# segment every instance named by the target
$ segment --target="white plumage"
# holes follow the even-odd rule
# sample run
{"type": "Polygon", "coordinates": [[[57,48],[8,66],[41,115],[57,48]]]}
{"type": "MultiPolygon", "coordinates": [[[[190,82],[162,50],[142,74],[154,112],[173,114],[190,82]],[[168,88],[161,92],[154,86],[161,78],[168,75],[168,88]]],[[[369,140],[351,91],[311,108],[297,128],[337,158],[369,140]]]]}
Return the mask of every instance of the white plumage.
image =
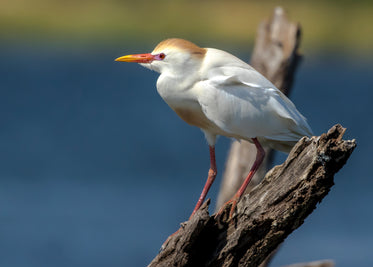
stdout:
{"type": "MultiPolygon", "coordinates": [[[[116,61],[137,62],[146,67],[160,73],[157,83],[157,90],[166,103],[186,122],[202,129],[210,146],[211,164],[208,180],[195,209],[192,214],[199,208],[216,175],[214,150],[214,146],[218,135],[247,140],[254,143],[258,149],[257,160],[247,178],[247,184],[260,164],[264,153],[259,143],[281,151],[288,152],[301,137],[312,135],[311,128],[292,102],[269,81],[249,65],[231,54],[217,49],[209,48],[201,48],[188,41],[180,39],[168,39],[163,41],[149,54],[130,55],[118,58],[116,61]]],[[[237,193],[233,201],[231,216],[235,205],[243,193],[244,187],[242,193],[237,193]]]]}

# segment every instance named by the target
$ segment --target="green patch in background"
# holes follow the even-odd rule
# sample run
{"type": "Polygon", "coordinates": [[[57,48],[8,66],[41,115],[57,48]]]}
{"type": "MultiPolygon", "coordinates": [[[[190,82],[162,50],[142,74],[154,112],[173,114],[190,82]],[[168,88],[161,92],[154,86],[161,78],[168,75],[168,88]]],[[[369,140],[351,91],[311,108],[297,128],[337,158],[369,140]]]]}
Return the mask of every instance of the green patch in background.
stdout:
{"type": "Polygon", "coordinates": [[[135,44],[146,43],[151,47],[163,39],[170,37],[180,37],[192,40],[203,46],[209,46],[221,44],[236,47],[252,45],[256,33],[256,29],[261,20],[269,16],[275,7],[280,4],[288,13],[291,20],[301,22],[303,33],[302,50],[321,50],[330,49],[340,52],[370,54],[373,50],[373,33],[371,25],[373,25],[373,1],[238,1],[188,1],[184,0],[172,1],[126,1],[110,0],[104,1],[94,0],[90,1],[24,0],[7,0],[2,2],[0,12],[0,21],[1,41],[6,42],[29,42],[91,46],[127,43],[135,44]]]}

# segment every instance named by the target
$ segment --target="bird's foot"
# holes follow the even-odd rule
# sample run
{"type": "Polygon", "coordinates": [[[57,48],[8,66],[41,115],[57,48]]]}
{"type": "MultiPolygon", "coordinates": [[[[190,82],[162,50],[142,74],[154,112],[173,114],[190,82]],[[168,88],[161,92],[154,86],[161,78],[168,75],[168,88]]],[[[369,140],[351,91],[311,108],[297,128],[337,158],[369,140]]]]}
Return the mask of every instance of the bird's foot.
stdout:
{"type": "Polygon", "coordinates": [[[216,219],[220,217],[224,212],[227,208],[228,207],[230,206],[230,210],[228,220],[230,220],[233,216],[234,213],[239,199],[237,197],[233,197],[233,198],[225,203],[219,210],[215,215],[214,218],[216,219]]]}

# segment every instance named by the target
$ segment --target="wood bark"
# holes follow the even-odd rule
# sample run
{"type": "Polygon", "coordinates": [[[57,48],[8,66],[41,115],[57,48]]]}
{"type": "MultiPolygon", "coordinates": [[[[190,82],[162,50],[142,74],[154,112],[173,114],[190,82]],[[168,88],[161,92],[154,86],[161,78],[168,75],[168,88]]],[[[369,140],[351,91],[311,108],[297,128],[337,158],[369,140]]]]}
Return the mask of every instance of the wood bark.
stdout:
{"type": "Polygon", "coordinates": [[[237,210],[231,219],[228,219],[229,209],[228,205],[219,217],[209,216],[208,210],[209,200],[205,202],[199,211],[188,221],[182,224],[181,228],[164,243],[160,252],[149,266],[212,266],[216,267],[223,266],[259,266],[266,258],[288,235],[302,224],[307,216],[315,209],[317,204],[325,197],[334,183],[333,178],[335,173],[339,171],[346,162],[356,145],[355,140],[342,140],[345,129],[340,125],[335,125],[327,133],[310,138],[304,137],[295,145],[284,163],[271,169],[259,185],[241,199],[237,206],[237,210]]]}
{"type": "MultiPolygon", "coordinates": [[[[255,44],[251,61],[251,65],[268,79],[285,94],[289,94],[293,81],[295,71],[301,59],[298,49],[300,42],[301,32],[300,25],[289,21],[284,11],[281,7],[277,7],[270,18],[264,21],[259,25],[255,44]]],[[[255,160],[256,150],[255,145],[243,140],[241,142],[235,141],[232,144],[229,152],[216,207],[217,210],[235,194],[243,182],[255,160]]],[[[272,160],[272,153],[270,149],[266,149],[266,156],[264,161],[254,177],[251,181],[246,191],[247,193],[262,180],[272,160]]]]}

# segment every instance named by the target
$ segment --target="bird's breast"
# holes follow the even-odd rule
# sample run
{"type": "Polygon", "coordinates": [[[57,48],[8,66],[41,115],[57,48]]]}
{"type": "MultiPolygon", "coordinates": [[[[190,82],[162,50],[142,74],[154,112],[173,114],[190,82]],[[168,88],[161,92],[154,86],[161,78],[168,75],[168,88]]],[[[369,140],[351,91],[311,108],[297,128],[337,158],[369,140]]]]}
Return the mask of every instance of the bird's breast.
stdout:
{"type": "Polygon", "coordinates": [[[175,77],[165,75],[161,75],[157,82],[157,90],[160,95],[167,104],[176,112],[179,117],[189,124],[195,126],[205,130],[209,130],[215,132],[220,132],[220,129],[210,120],[206,117],[198,100],[198,93],[195,86],[196,82],[192,79],[187,81],[180,79],[180,80],[175,77]]]}
{"type": "Polygon", "coordinates": [[[171,107],[177,114],[177,115],[190,125],[196,126],[203,129],[208,129],[217,127],[205,116],[205,115],[200,107],[192,107],[194,108],[188,107],[171,107]]]}

